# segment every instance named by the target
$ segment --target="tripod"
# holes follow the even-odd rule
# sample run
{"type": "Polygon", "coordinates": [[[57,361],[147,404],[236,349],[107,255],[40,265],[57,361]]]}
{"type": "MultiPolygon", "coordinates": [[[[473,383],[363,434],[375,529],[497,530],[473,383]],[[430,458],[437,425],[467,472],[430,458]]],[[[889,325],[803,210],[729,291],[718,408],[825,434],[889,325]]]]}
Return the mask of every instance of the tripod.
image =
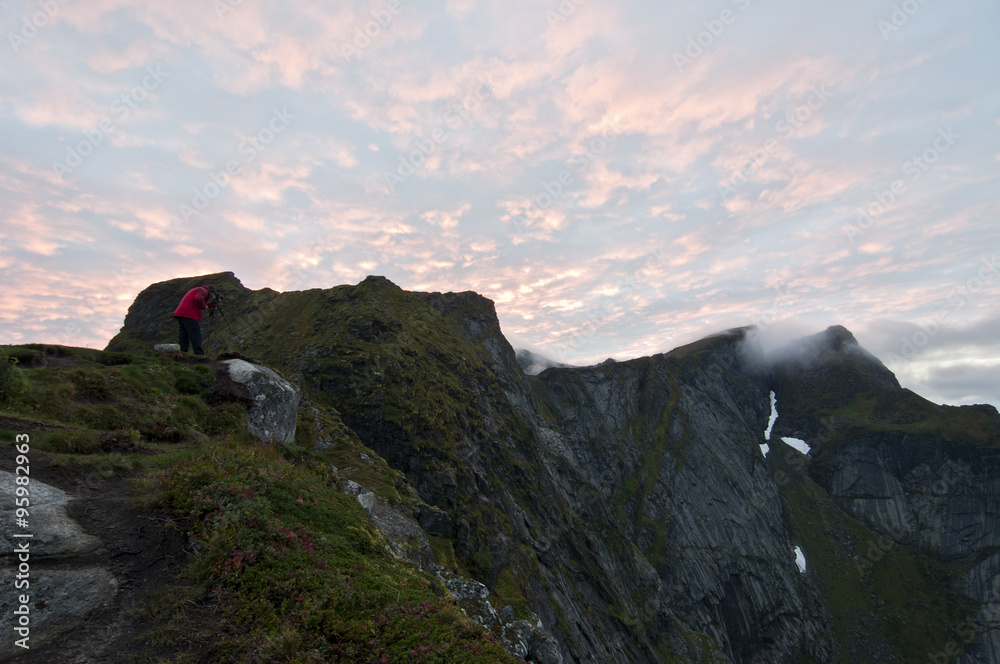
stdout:
{"type": "Polygon", "coordinates": [[[229,331],[231,340],[240,352],[242,352],[242,348],[236,339],[236,336],[221,306],[222,296],[212,288],[212,293],[215,298],[215,306],[209,314],[212,319],[217,311],[222,317],[229,331]]]}

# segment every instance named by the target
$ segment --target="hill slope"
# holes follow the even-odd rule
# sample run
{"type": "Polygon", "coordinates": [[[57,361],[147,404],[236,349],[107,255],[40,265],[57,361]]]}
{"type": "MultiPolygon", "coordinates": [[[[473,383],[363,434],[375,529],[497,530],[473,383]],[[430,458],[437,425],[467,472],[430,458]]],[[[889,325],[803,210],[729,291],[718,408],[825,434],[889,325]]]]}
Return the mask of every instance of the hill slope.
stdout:
{"type": "MultiPolygon", "coordinates": [[[[3,358],[18,357],[20,390],[0,403],[0,427],[5,441],[17,441],[30,466],[29,507],[31,529],[30,584],[20,591],[31,597],[29,649],[0,654],[20,662],[136,663],[155,662],[333,662],[384,661],[501,663],[515,661],[494,637],[465,616],[441,579],[400,556],[354,497],[345,493],[345,480],[322,454],[298,442],[266,446],[248,434],[248,401],[228,388],[223,364],[169,356],[154,357],[53,346],[0,347],[3,358]],[[71,498],[65,511],[52,496],[71,498]]],[[[394,475],[384,465],[373,464],[368,473],[388,478],[394,475]]],[[[2,594],[4,613],[14,610],[8,593],[2,594]]],[[[4,535],[2,555],[12,556],[13,547],[4,535]]],[[[15,642],[7,621],[4,643],[15,642]]]]}

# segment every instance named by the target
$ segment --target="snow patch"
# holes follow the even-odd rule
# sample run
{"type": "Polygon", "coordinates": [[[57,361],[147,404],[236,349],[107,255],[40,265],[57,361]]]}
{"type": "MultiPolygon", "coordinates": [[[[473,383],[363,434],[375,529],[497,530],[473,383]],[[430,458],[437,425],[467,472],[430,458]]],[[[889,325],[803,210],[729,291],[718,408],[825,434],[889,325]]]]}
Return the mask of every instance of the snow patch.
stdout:
{"type": "Polygon", "coordinates": [[[801,574],[806,572],[806,560],[803,552],[799,546],[795,546],[794,549],[795,561],[801,574]]]}
{"type": "Polygon", "coordinates": [[[801,439],[789,437],[782,437],[782,439],[785,443],[802,453],[808,455],[810,451],[810,446],[801,439]]]}
{"type": "Polygon", "coordinates": [[[759,446],[764,457],[766,458],[768,453],[770,450],[769,445],[765,443],[766,444],[760,444],[759,446]]]}
{"type": "Polygon", "coordinates": [[[764,434],[765,440],[770,440],[771,432],[778,415],[776,408],[776,396],[774,391],[770,391],[770,404],[771,412],[767,428],[764,434]]]}

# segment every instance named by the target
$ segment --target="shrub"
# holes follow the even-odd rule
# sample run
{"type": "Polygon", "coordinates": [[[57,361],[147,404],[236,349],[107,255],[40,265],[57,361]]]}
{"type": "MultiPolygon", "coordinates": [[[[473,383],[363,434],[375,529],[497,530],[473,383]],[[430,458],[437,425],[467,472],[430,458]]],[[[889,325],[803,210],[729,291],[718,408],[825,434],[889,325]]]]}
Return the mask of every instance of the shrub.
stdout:
{"type": "Polygon", "coordinates": [[[57,430],[41,438],[39,447],[54,452],[68,454],[92,454],[100,451],[100,444],[93,432],[81,431],[57,430]]]}
{"type": "Polygon", "coordinates": [[[6,354],[0,354],[0,402],[12,402],[19,398],[24,389],[25,382],[22,370],[17,367],[17,358],[10,357],[6,354]]]}
{"type": "Polygon", "coordinates": [[[107,376],[102,372],[80,369],[74,369],[67,374],[75,388],[77,395],[82,398],[93,401],[105,401],[111,397],[111,391],[107,376]]]}
{"type": "Polygon", "coordinates": [[[452,602],[438,596],[436,583],[424,573],[401,562],[391,554],[358,502],[332,485],[334,479],[324,464],[291,464],[266,446],[214,445],[173,465],[162,477],[161,497],[199,547],[188,575],[215,595],[220,629],[239,636],[243,662],[262,664],[273,662],[325,662],[331,664],[398,662],[433,664],[511,664],[515,662],[489,633],[469,621],[452,602]]]}

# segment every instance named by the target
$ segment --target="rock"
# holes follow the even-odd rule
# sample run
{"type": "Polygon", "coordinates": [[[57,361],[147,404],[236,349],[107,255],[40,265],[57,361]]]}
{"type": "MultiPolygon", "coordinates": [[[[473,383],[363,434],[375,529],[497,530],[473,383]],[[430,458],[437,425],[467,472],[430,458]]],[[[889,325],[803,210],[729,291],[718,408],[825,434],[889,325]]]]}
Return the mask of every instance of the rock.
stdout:
{"type": "Polygon", "coordinates": [[[492,631],[497,629],[500,625],[500,620],[496,611],[488,600],[489,592],[485,585],[477,581],[463,577],[447,574],[443,574],[439,576],[456,599],[459,605],[468,616],[479,625],[492,631]]]}
{"type": "MultiPolygon", "coordinates": [[[[623,595],[641,592],[660,624],[678,619],[713,638],[733,661],[786,661],[801,641],[801,604],[793,569],[787,562],[792,545],[785,530],[781,501],[758,448],[771,411],[767,375],[744,360],[745,330],[734,330],[665,355],[582,368],[546,370],[538,378],[549,394],[545,402],[556,421],[534,417],[538,440],[549,452],[549,468],[576,513],[592,524],[604,519],[597,504],[621,502],[619,523],[636,556],[625,569],[615,557],[613,542],[606,540],[592,553],[609,573],[608,583],[623,595]],[[645,488],[630,495],[620,493],[630,482],[645,488]]],[[[622,644],[621,650],[636,652],[628,661],[657,661],[634,644],[622,644]]]]}
{"type": "MultiPolygon", "coordinates": [[[[966,655],[957,662],[997,661],[1000,651],[1000,557],[995,553],[1000,546],[1000,451],[995,446],[1000,430],[995,408],[987,406],[940,407],[901,387],[886,368],[859,348],[852,335],[842,328],[830,328],[827,332],[807,339],[813,344],[804,358],[782,359],[775,368],[779,435],[802,435],[817,441],[821,463],[810,463],[809,473],[841,509],[887,539],[891,547],[902,545],[929,552],[964,571],[953,587],[980,606],[974,629],[965,630],[969,637],[966,655]],[[864,400],[876,404],[870,417],[878,420],[870,425],[860,414],[833,424],[817,416],[815,410],[851,407],[864,400]],[[912,423],[936,421],[948,423],[937,429],[913,430],[912,423]]],[[[869,560],[878,560],[882,554],[868,555],[869,560]]]]}
{"type": "MultiPolygon", "coordinates": [[[[31,585],[24,591],[30,598],[29,607],[30,647],[35,648],[86,621],[91,613],[114,598],[118,590],[118,583],[108,570],[100,567],[86,567],[71,569],[50,569],[43,560],[32,564],[31,585]]],[[[15,603],[19,596],[16,592],[0,592],[0,613],[9,618],[20,605],[15,603]]],[[[14,620],[8,619],[0,622],[0,641],[7,647],[22,636],[14,633],[14,620]]]]}
{"type": "MultiPolygon", "coordinates": [[[[21,611],[21,595],[28,597],[29,646],[33,648],[84,622],[93,611],[113,599],[118,589],[118,582],[106,568],[90,565],[73,567],[74,560],[98,550],[101,544],[100,540],[84,532],[76,522],[68,516],[66,508],[71,498],[60,489],[34,479],[28,485],[30,505],[27,529],[16,528],[11,534],[6,527],[0,543],[4,566],[14,571],[24,564],[29,570],[28,587],[15,589],[11,580],[11,591],[0,593],[0,614],[11,618],[0,621],[0,642],[8,648],[24,635],[15,633],[14,610],[21,611]],[[31,538],[13,537],[14,533],[32,534],[31,538]],[[53,569],[54,559],[58,559],[58,569],[53,569]]],[[[4,523],[15,524],[16,477],[7,471],[0,471],[0,507],[4,523]]]]}
{"type": "Polygon", "coordinates": [[[300,393],[298,388],[269,368],[238,359],[231,359],[219,363],[228,368],[228,376],[234,382],[242,386],[248,391],[253,403],[248,412],[248,429],[256,438],[266,443],[290,443],[294,441],[300,393]]]}
{"type": "MultiPolygon", "coordinates": [[[[79,555],[93,551],[101,545],[98,539],[85,533],[65,512],[71,497],[60,489],[32,479],[28,485],[30,505],[28,521],[31,529],[4,528],[0,537],[0,555],[12,556],[15,545],[26,540],[13,537],[13,533],[20,532],[32,533],[33,537],[29,539],[32,557],[79,555]]],[[[14,474],[0,470],[0,508],[3,512],[3,523],[15,524],[16,483],[14,474]]]]}
{"type": "Polygon", "coordinates": [[[153,346],[153,350],[157,352],[180,352],[181,349],[179,344],[157,344],[153,346]]]}
{"type": "Polygon", "coordinates": [[[436,567],[427,535],[414,518],[405,512],[402,507],[392,505],[364,487],[351,480],[344,479],[343,484],[345,492],[356,497],[359,503],[389,542],[396,554],[428,571],[435,571],[436,567]]]}
{"type": "Polygon", "coordinates": [[[452,526],[451,519],[445,511],[433,506],[425,504],[421,504],[417,511],[417,517],[422,528],[426,531],[428,535],[440,537],[452,537],[452,526]]]}
{"type": "Polygon", "coordinates": [[[527,624],[529,630],[527,634],[527,659],[538,664],[560,664],[564,661],[557,642],[549,633],[535,625],[527,624]]]}

